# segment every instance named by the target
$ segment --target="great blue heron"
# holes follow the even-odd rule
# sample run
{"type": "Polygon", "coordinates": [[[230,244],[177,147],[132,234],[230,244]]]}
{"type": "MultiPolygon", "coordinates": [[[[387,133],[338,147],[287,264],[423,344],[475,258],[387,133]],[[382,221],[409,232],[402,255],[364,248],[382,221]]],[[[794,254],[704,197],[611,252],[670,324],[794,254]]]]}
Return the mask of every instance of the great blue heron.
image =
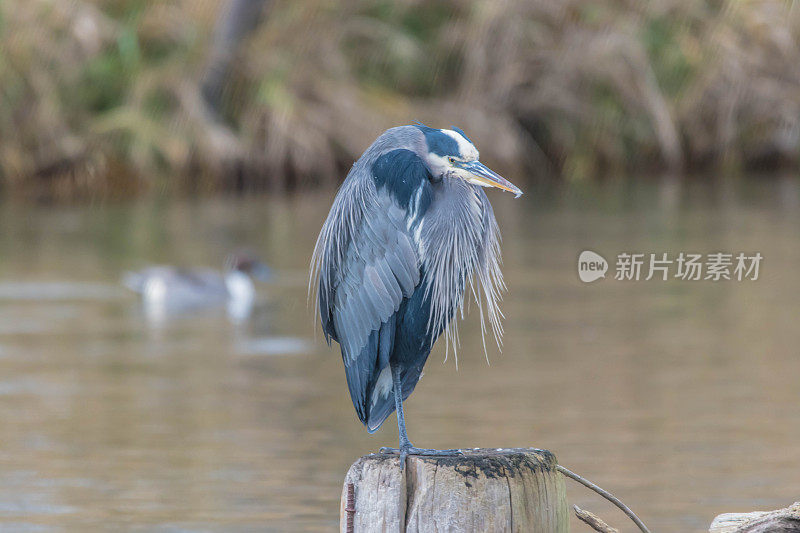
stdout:
{"type": "Polygon", "coordinates": [[[498,344],[502,333],[498,304],[501,291],[505,289],[500,266],[499,231],[491,205],[481,187],[496,187],[521,196],[518,188],[479,162],[477,149],[462,130],[411,125],[392,128],[383,133],[354,164],[337,195],[317,240],[312,261],[311,281],[317,283],[317,297],[323,332],[329,344],[332,338],[340,344],[350,395],[359,418],[372,434],[395,409],[397,413],[400,458],[410,454],[451,455],[459,450],[427,450],[413,447],[407,436],[402,404],[415,388],[435,340],[445,331],[458,310],[462,309],[465,290],[469,283],[480,309],[482,330],[484,325],[484,309],[498,344]]]}

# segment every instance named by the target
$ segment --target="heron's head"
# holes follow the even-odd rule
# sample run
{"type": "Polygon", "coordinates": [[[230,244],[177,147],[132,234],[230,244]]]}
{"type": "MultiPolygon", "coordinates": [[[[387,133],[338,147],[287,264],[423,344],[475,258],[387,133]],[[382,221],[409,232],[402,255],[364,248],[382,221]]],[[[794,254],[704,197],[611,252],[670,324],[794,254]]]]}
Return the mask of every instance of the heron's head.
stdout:
{"type": "Polygon", "coordinates": [[[450,129],[438,129],[417,125],[424,135],[427,146],[427,152],[422,155],[433,178],[437,180],[446,179],[460,179],[469,183],[485,187],[496,187],[514,193],[516,197],[522,196],[522,191],[516,186],[493,171],[479,161],[479,152],[472,142],[461,129],[454,127],[450,129]]]}

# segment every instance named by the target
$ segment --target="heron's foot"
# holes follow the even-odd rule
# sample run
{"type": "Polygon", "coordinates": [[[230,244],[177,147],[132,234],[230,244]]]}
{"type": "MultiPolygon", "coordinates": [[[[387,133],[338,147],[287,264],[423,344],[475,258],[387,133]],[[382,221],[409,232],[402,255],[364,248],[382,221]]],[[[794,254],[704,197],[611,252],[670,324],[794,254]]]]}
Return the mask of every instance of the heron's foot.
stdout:
{"type": "Polygon", "coordinates": [[[381,447],[379,453],[398,454],[405,456],[410,455],[439,456],[453,456],[464,455],[464,452],[460,449],[430,449],[418,448],[411,445],[399,448],[381,447]]]}
{"type": "Polygon", "coordinates": [[[445,449],[443,450],[418,448],[413,446],[409,443],[408,445],[398,448],[380,447],[380,453],[399,454],[400,469],[404,471],[407,455],[432,456],[453,456],[464,455],[463,451],[459,449],[445,449]]]}

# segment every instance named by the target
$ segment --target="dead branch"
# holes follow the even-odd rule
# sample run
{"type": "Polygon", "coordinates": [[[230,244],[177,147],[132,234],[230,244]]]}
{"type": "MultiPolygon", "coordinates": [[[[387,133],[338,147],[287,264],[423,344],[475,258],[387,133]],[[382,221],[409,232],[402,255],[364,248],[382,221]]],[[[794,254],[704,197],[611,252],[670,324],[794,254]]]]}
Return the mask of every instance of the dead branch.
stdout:
{"type": "Polygon", "coordinates": [[[597,493],[612,503],[625,513],[637,526],[643,533],[650,533],[649,530],[633,511],[614,495],[586,479],[560,465],[556,465],[557,470],[566,476],[578,482],[597,493]]]}

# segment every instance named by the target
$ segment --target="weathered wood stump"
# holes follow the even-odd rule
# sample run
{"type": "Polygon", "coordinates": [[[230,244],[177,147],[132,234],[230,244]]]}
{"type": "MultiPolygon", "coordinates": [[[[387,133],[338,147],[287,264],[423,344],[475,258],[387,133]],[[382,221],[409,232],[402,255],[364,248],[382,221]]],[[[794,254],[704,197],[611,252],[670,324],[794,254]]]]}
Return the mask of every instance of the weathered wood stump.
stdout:
{"type": "Polygon", "coordinates": [[[796,502],[792,505],[783,509],[766,512],[732,513],[721,514],[716,517],[709,528],[709,533],[735,533],[800,532],[800,502],[796,502]]]}
{"type": "Polygon", "coordinates": [[[556,458],[550,451],[528,448],[510,449],[480,449],[464,450],[464,455],[449,457],[427,456],[408,456],[405,470],[400,469],[399,456],[390,454],[373,454],[360,458],[350,467],[344,482],[340,510],[340,530],[346,533],[350,524],[355,532],[426,532],[441,531],[468,532],[475,531],[488,532],[513,531],[546,533],[568,531],[569,518],[563,477],[556,470],[556,458]]]}

